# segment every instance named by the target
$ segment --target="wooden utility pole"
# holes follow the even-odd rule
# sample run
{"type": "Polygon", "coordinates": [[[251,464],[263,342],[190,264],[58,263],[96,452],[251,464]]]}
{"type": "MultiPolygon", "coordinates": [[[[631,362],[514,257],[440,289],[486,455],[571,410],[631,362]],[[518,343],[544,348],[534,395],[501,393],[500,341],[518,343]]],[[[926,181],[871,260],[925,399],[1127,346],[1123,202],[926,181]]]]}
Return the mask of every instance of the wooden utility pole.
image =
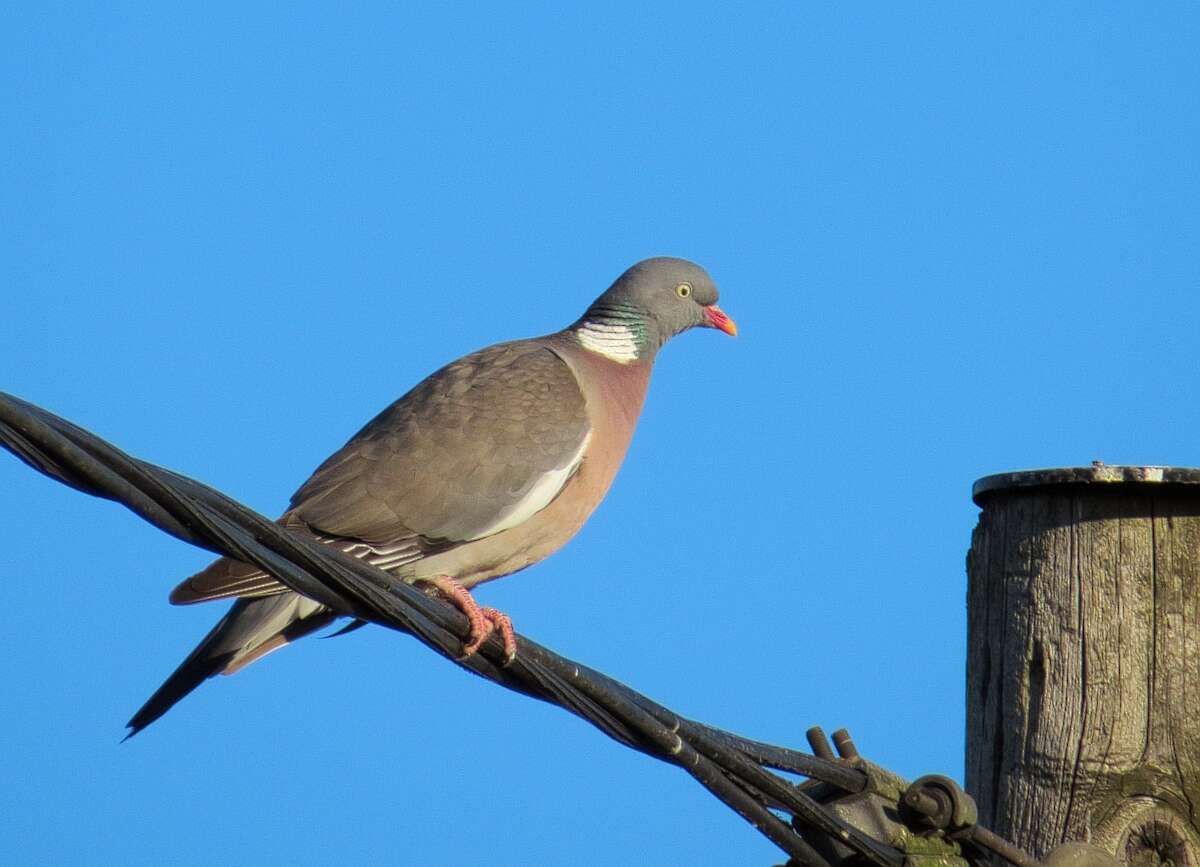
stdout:
{"type": "Polygon", "coordinates": [[[1088,841],[1136,867],[1200,867],[1200,470],[1156,467],[1115,467],[1097,463],[1091,467],[1023,472],[983,478],[972,493],[981,511],[968,559],[968,635],[966,788],[978,802],[980,822],[1041,858],[1064,840],[1088,841]]]}

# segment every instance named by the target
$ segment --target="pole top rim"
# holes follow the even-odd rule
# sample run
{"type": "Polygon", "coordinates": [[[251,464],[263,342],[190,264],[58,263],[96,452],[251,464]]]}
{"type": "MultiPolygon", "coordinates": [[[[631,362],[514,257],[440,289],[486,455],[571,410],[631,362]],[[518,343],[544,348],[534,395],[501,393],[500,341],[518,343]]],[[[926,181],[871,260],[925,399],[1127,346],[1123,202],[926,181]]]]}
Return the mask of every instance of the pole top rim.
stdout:
{"type": "Polygon", "coordinates": [[[1110,465],[1095,460],[1090,466],[1035,469],[988,475],[977,480],[972,487],[972,499],[979,506],[990,495],[1022,489],[1039,488],[1080,487],[1085,485],[1121,487],[1127,493],[1130,489],[1197,488],[1196,494],[1200,494],[1200,468],[1178,467],[1151,465],[1110,465]]]}

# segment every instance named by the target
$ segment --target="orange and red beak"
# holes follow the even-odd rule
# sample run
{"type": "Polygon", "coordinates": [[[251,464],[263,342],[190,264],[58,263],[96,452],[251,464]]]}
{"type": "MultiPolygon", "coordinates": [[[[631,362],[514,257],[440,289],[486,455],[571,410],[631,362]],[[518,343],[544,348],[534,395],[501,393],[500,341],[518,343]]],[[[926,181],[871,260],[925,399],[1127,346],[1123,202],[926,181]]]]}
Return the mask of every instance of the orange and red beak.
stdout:
{"type": "Polygon", "coordinates": [[[737,327],[733,320],[715,304],[707,305],[703,308],[708,326],[718,329],[731,336],[736,336],[738,332],[737,327]]]}

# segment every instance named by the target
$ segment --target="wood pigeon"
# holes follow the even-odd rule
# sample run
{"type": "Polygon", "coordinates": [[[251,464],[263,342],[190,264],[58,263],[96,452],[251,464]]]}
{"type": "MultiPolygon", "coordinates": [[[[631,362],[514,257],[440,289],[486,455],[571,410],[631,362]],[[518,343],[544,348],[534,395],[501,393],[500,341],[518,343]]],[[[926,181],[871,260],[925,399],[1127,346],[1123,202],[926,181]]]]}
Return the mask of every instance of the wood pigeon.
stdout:
{"type": "MultiPolygon", "coordinates": [[[[468,590],[476,585],[534,565],[569,542],[604,497],[622,461],[635,428],[657,352],[671,337],[698,325],[736,335],[736,324],[717,306],[718,292],[706,270],[683,259],[660,257],[639,262],[625,272],[570,327],[546,336],[497,344],[468,355],[438,370],[380,413],[315,471],[293,496],[279,523],[357,556],[402,580],[434,587],[467,615],[472,628],[463,656],[472,655],[495,628],[501,631],[509,659],[516,653],[509,617],[476,603],[468,590]]],[[[128,723],[130,737],[155,720],[208,677],[235,672],[273,650],[345,616],[291,590],[270,575],[243,562],[222,558],[176,587],[169,600],[178,605],[234,597],[236,603],[128,723]]]]}

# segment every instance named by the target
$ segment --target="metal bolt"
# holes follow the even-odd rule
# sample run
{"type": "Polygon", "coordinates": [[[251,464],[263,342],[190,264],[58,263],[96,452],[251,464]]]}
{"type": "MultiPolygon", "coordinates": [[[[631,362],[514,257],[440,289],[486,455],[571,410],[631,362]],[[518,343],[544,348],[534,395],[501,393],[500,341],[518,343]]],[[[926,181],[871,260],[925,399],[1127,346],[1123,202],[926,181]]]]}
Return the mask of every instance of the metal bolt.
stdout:
{"type": "Polygon", "coordinates": [[[858,758],[859,754],[851,736],[847,729],[843,728],[833,732],[832,739],[839,755],[844,759],[849,759],[858,758]]]}
{"type": "Polygon", "coordinates": [[[829,760],[834,760],[835,756],[827,740],[823,729],[819,726],[813,726],[806,731],[806,737],[812,750],[814,755],[819,758],[829,760]]]}

